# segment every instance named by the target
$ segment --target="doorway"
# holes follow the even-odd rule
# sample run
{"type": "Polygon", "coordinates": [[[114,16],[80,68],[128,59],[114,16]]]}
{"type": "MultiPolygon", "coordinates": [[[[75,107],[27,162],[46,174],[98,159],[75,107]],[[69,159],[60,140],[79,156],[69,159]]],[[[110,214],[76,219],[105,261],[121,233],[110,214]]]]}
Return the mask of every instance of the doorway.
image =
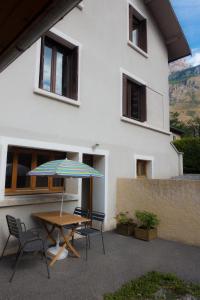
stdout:
{"type": "MultiPolygon", "coordinates": [[[[102,178],[86,178],[82,179],[82,197],[81,206],[85,209],[91,211],[93,210],[101,212],[105,212],[105,177],[100,177],[102,178]]],[[[82,158],[83,163],[84,163],[94,168],[100,172],[101,174],[105,175],[105,156],[103,155],[99,155],[83,154],[83,160],[82,158]]]]}
{"type": "MultiPolygon", "coordinates": [[[[93,209],[93,189],[92,184],[93,186],[92,178],[83,178],[82,181],[82,208],[87,210],[92,211],[93,209]]],[[[83,157],[82,162],[92,167],[93,167],[93,156],[88,154],[83,154],[83,157]]]]}

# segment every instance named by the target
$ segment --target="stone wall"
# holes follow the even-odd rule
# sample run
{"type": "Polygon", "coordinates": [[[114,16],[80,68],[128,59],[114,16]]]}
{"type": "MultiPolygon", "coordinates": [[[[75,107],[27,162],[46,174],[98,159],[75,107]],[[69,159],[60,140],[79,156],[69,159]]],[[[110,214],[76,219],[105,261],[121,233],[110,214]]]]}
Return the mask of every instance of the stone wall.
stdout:
{"type": "Polygon", "coordinates": [[[131,215],[134,215],[135,210],[145,210],[153,212],[157,214],[160,220],[160,224],[158,230],[158,234],[160,238],[182,242],[194,245],[200,245],[200,181],[178,180],[180,181],[172,180],[147,180],[125,179],[118,179],[117,190],[117,212],[124,211],[129,211],[131,215]]]}

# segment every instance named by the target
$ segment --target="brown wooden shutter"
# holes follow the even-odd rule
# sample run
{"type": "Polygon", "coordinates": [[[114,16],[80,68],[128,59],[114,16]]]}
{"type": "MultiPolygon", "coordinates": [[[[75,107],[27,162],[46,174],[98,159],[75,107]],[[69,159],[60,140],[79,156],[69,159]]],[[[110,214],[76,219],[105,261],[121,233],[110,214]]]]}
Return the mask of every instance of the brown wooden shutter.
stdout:
{"type": "Polygon", "coordinates": [[[123,89],[122,100],[122,110],[123,116],[127,117],[128,112],[127,111],[127,77],[124,73],[123,75],[123,79],[122,86],[123,84],[122,89],[123,89]]]}
{"type": "Polygon", "coordinates": [[[141,89],[141,122],[145,122],[147,119],[147,111],[146,96],[146,86],[142,86],[141,89]]]}
{"type": "Polygon", "coordinates": [[[41,88],[42,90],[43,86],[43,80],[44,64],[44,47],[45,37],[43,37],[45,36],[41,37],[41,46],[40,61],[40,67],[39,82],[39,88],[41,88]]]}
{"type": "Polygon", "coordinates": [[[143,19],[140,24],[139,27],[139,46],[143,51],[147,52],[147,24],[146,19],[143,19]]]}
{"type": "Polygon", "coordinates": [[[129,7],[129,40],[132,41],[132,36],[133,22],[133,8],[130,4],[129,7]]]}
{"type": "Polygon", "coordinates": [[[71,59],[70,68],[70,98],[75,99],[73,100],[78,100],[78,51],[79,51],[78,47],[75,47],[71,53],[70,61],[71,59]]]}

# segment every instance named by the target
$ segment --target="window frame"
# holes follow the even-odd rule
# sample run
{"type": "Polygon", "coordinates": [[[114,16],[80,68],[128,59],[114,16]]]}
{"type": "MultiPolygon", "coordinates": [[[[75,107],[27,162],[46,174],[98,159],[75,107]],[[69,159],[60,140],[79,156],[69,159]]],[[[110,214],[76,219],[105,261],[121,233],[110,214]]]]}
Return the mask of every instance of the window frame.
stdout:
{"type": "Polygon", "coordinates": [[[11,188],[6,188],[6,180],[5,183],[5,196],[16,195],[37,194],[41,194],[46,193],[44,194],[60,193],[64,191],[65,186],[64,182],[62,187],[57,187],[53,185],[53,177],[48,177],[48,187],[37,187],[36,184],[36,176],[31,176],[30,179],[30,187],[21,188],[17,188],[17,173],[18,159],[18,155],[22,153],[26,154],[30,154],[32,155],[31,162],[31,169],[37,167],[37,156],[40,155],[49,155],[50,159],[50,160],[54,160],[57,154],[63,153],[64,154],[65,152],[58,151],[44,150],[32,148],[19,147],[15,146],[11,146],[9,147],[13,147],[13,154],[14,152],[13,158],[12,173],[11,184],[11,188]]]}
{"type": "MultiPolygon", "coordinates": [[[[148,58],[148,24],[147,17],[137,8],[128,0],[127,3],[127,43],[128,45],[146,58],[148,58]],[[141,22],[144,22],[145,32],[145,37],[143,42],[145,45],[145,47],[144,48],[139,45],[137,45],[132,41],[131,36],[132,32],[131,23],[133,21],[131,21],[133,14],[137,20],[141,22]]],[[[139,44],[141,43],[141,39],[140,38],[139,44]]]]}
{"type": "Polygon", "coordinates": [[[36,60],[35,69],[34,86],[33,91],[35,94],[43,96],[53,100],[59,101],[78,107],[81,105],[80,98],[80,84],[81,62],[81,57],[82,47],[81,43],[60,31],[58,30],[54,27],[54,28],[50,29],[46,35],[48,34],[49,37],[53,39],[60,44],[69,48],[73,48],[77,47],[78,54],[77,65],[78,65],[77,70],[78,68],[77,80],[78,84],[77,85],[77,100],[51,92],[48,91],[41,88],[40,87],[40,76],[41,56],[41,51],[42,47],[41,42],[41,38],[37,41],[36,46],[36,60]]]}
{"type": "Polygon", "coordinates": [[[145,124],[147,121],[147,97],[146,84],[143,83],[138,81],[131,77],[127,74],[123,72],[122,73],[122,100],[121,98],[122,106],[122,118],[125,118],[134,122],[139,122],[137,123],[145,124]],[[140,106],[140,118],[138,119],[132,117],[131,114],[131,99],[129,98],[128,100],[128,94],[131,98],[130,92],[128,90],[128,82],[131,83],[131,82],[141,88],[140,93],[139,108],[140,106]]]}

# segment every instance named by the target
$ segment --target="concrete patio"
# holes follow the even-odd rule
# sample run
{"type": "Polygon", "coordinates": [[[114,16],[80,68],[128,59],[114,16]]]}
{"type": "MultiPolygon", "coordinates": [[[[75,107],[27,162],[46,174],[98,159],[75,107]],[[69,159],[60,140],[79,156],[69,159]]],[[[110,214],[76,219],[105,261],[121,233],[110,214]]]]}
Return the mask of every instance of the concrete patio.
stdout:
{"type": "Polygon", "coordinates": [[[38,300],[42,299],[55,300],[98,300],[103,299],[103,293],[112,292],[119,288],[122,284],[143,274],[149,271],[174,272],[183,279],[195,282],[200,282],[200,248],[169,241],[159,239],[151,242],[145,242],[137,240],[131,237],[126,237],[118,235],[112,232],[107,232],[105,235],[106,255],[104,256],[102,251],[100,238],[96,236],[92,240],[88,261],[86,262],[84,258],[84,240],[79,240],[75,241],[76,248],[81,252],[83,258],[79,259],[70,257],[65,260],[57,262],[51,269],[51,278],[49,281],[47,277],[45,265],[38,256],[32,257],[26,257],[22,260],[12,284],[7,283],[11,274],[11,266],[13,262],[13,257],[6,257],[0,263],[0,300],[38,300]]]}

